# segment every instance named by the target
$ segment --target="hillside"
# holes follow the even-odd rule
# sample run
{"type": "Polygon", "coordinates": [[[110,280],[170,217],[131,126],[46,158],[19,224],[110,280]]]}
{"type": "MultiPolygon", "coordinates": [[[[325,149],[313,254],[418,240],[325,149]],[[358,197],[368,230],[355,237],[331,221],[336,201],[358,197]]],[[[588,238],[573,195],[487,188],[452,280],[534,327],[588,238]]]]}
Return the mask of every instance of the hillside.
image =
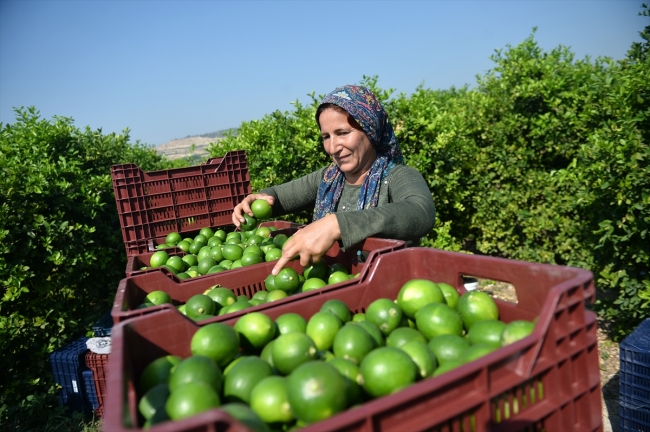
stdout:
{"type": "Polygon", "coordinates": [[[164,155],[170,160],[193,156],[196,158],[205,159],[208,155],[207,149],[212,142],[217,142],[224,137],[229,130],[223,130],[215,132],[209,133],[172,140],[156,147],[157,152],[164,155]]]}
{"type": "Polygon", "coordinates": [[[201,158],[206,158],[208,155],[207,149],[212,142],[218,141],[218,138],[213,138],[196,136],[178,139],[175,139],[156,147],[156,151],[161,154],[165,155],[168,159],[172,160],[190,156],[197,156],[201,158]]]}

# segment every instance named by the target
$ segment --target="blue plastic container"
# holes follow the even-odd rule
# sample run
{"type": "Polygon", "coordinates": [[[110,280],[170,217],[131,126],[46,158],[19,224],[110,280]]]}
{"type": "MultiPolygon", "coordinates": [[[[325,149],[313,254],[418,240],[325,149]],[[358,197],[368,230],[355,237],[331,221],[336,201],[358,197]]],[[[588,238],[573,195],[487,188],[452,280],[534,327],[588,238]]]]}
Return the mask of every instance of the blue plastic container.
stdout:
{"type": "Polygon", "coordinates": [[[644,321],[627,337],[619,344],[620,358],[619,425],[622,431],[650,431],[650,317],[644,321]]]}
{"type": "Polygon", "coordinates": [[[86,368],[82,373],[85,391],[89,402],[93,410],[97,409],[99,405],[99,402],[97,394],[92,370],[86,368]]]}
{"type": "Polygon", "coordinates": [[[92,329],[95,337],[109,337],[111,334],[111,329],[113,324],[113,320],[111,315],[111,311],[108,311],[102,318],[93,325],[92,329]]]}
{"type": "Polygon", "coordinates": [[[62,348],[53,352],[49,356],[49,361],[54,377],[55,382],[62,386],[58,393],[58,401],[60,405],[69,407],[75,411],[90,413],[91,409],[91,405],[88,400],[84,383],[83,371],[88,369],[85,363],[85,353],[88,351],[86,345],[87,337],[81,337],[62,348]]]}

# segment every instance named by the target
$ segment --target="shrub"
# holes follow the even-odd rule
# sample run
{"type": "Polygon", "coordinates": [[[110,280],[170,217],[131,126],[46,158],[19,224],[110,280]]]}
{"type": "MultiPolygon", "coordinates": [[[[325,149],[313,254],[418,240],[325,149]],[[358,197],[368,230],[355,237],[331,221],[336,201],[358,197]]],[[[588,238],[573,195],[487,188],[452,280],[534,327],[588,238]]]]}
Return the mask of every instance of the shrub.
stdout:
{"type": "MultiPolygon", "coordinates": [[[[546,53],[534,40],[534,33],[520,44],[499,50],[491,57],[496,66],[478,79],[476,89],[429,90],[420,85],[412,95],[392,95],[392,90],[379,90],[376,77],[364,77],[361,83],[373,88],[390,114],[407,163],[421,171],[433,194],[437,212],[436,226],[422,244],[453,250],[463,250],[521,260],[584,267],[594,272],[599,290],[598,311],[614,323],[615,338],[627,334],[650,310],[649,262],[647,245],[650,203],[648,161],[650,157],[648,146],[650,87],[648,43],[634,45],[625,61],[615,62],[606,58],[576,60],[568,48],[560,46],[546,53]]],[[[291,180],[327,164],[313,116],[320,99],[313,96],[309,107],[296,103],[293,112],[276,112],[257,121],[243,123],[239,135],[226,138],[222,148],[210,148],[214,157],[230,149],[248,149],[253,190],[291,180]]],[[[650,27],[640,34],[650,41],[650,27]]],[[[310,221],[310,214],[306,211],[301,222],[310,221]]]]}
{"type": "Polygon", "coordinates": [[[16,110],[16,121],[12,124],[0,124],[0,281],[4,289],[0,305],[0,343],[3,352],[0,362],[1,378],[0,423],[19,430],[27,428],[29,422],[47,417],[56,404],[55,387],[47,356],[73,339],[86,333],[97,319],[111,307],[118,281],[123,277],[126,260],[110,178],[110,164],[133,162],[148,170],[165,168],[166,162],[151,149],[139,143],[129,144],[128,130],[122,135],[112,134],[104,135],[99,131],[77,129],[70,118],[56,117],[50,121],[42,119],[34,108],[16,110]]]}

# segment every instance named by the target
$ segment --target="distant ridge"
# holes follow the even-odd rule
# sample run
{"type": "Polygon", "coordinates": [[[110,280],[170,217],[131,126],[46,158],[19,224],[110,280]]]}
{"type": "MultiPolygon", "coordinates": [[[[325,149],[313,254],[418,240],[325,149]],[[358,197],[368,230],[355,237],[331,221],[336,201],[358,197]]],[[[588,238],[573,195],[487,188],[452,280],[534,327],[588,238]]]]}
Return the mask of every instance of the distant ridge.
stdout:
{"type": "Polygon", "coordinates": [[[199,137],[216,138],[224,138],[227,134],[227,133],[232,131],[233,135],[237,135],[238,130],[236,128],[232,128],[230,129],[226,129],[214,132],[198,135],[199,137]]]}
{"type": "Polygon", "coordinates": [[[159,145],[155,149],[158,153],[164,155],[167,159],[172,160],[181,158],[190,157],[198,162],[207,158],[209,154],[207,150],[211,143],[217,143],[226,136],[228,132],[237,133],[237,129],[231,128],[214,132],[177,139],[174,139],[166,143],[159,145]]]}

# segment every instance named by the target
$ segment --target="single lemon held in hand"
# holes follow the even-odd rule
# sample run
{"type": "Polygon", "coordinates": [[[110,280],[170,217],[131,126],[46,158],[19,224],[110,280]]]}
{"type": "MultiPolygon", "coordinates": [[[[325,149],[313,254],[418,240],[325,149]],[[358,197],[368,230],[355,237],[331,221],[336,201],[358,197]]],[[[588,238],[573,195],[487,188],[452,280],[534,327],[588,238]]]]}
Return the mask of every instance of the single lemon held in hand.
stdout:
{"type": "Polygon", "coordinates": [[[272,208],[270,204],[264,199],[256,199],[251,205],[251,210],[255,218],[259,220],[269,218],[272,214],[272,208]]]}

